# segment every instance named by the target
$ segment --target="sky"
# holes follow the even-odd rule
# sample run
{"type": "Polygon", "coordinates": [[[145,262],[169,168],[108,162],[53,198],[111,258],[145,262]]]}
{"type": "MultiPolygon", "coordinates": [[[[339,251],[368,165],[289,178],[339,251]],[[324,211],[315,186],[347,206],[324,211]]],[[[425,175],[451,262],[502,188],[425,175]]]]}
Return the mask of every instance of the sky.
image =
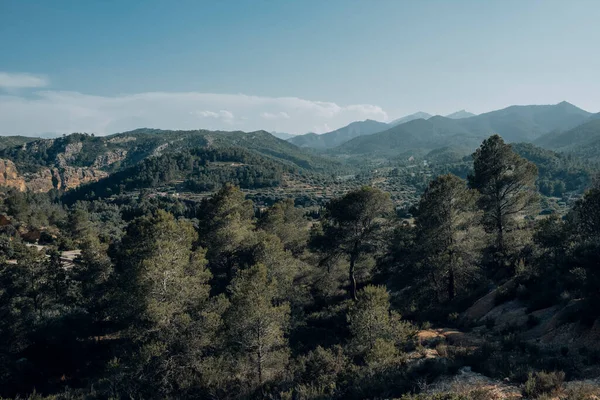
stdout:
{"type": "Polygon", "coordinates": [[[565,100],[591,112],[600,112],[600,0],[452,0],[209,0],[85,0],[0,0],[0,135],[88,132],[102,135],[144,127],[172,129],[264,130],[290,133],[327,132],[357,120],[371,119],[387,121],[419,111],[443,115],[462,109],[478,114],[516,104],[553,104],[565,100]]]}

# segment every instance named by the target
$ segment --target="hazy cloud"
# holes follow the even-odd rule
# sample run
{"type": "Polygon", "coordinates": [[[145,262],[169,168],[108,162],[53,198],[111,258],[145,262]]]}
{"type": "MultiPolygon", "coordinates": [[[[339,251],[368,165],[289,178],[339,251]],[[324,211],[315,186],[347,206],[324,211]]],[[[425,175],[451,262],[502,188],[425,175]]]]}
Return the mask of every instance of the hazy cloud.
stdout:
{"type": "Polygon", "coordinates": [[[220,119],[224,121],[231,122],[233,121],[234,117],[233,113],[227,110],[221,110],[217,112],[213,111],[204,110],[200,111],[192,112],[192,114],[194,114],[201,118],[211,118],[220,119]]]}
{"type": "Polygon", "coordinates": [[[289,119],[290,117],[290,115],[286,112],[272,113],[266,112],[264,112],[260,114],[261,117],[265,119],[277,119],[282,118],[289,119]]]}
{"type": "Polygon", "coordinates": [[[33,135],[50,132],[55,133],[87,132],[103,135],[144,127],[171,129],[243,130],[247,131],[262,130],[293,133],[305,133],[317,129],[320,133],[343,126],[356,120],[373,119],[383,121],[389,120],[387,113],[376,105],[353,105],[343,106],[331,102],[313,101],[292,97],[263,97],[240,94],[221,94],[190,92],[179,93],[153,92],[116,96],[95,96],[75,92],[53,91],[38,91],[29,96],[0,94],[0,135],[33,135]]]}
{"type": "Polygon", "coordinates": [[[46,78],[26,73],[15,73],[1,72],[0,70],[0,88],[8,89],[29,88],[33,88],[44,87],[48,85],[48,82],[46,78]]]}

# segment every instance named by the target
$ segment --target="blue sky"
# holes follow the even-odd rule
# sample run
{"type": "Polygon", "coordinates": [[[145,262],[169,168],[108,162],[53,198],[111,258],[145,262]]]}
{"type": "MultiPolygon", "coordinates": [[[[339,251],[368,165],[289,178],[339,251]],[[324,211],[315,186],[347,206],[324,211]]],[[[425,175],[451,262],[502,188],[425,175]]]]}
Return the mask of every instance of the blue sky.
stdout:
{"type": "Polygon", "coordinates": [[[509,0],[497,1],[318,0],[142,1],[115,0],[93,1],[0,0],[0,134],[84,131],[106,134],[142,126],[179,129],[203,128],[283,131],[297,133],[335,129],[357,119],[389,120],[418,111],[443,115],[461,109],[479,113],[515,104],[549,104],[566,100],[592,112],[600,112],[600,1],[509,0]]]}

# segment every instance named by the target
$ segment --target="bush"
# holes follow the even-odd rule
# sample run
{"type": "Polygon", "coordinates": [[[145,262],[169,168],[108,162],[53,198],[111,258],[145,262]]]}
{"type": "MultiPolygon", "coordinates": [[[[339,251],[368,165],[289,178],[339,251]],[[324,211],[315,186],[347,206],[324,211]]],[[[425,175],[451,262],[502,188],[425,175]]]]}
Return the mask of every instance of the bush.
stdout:
{"type": "Polygon", "coordinates": [[[566,392],[567,397],[566,398],[570,400],[590,400],[600,398],[600,387],[587,383],[576,383],[571,386],[566,392]]]}
{"type": "Polygon", "coordinates": [[[529,397],[537,398],[543,395],[551,394],[552,395],[556,394],[562,391],[565,377],[565,373],[563,371],[547,372],[542,371],[542,372],[529,373],[527,381],[525,383],[524,394],[529,397]]]}
{"type": "Polygon", "coordinates": [[[434,348],[439,356],[447,358],[448,356],[448,348],[446,344],[440,343],[434,348]]]}
{"type": "Polygon", "coordinates": [[[505,285],[498,288],[496,294],[494,298],[494,303],[496,306],[507,302],[515,299],[517,294],[517,290],[515,284],[509,284],[511,283],[505,285]]]}

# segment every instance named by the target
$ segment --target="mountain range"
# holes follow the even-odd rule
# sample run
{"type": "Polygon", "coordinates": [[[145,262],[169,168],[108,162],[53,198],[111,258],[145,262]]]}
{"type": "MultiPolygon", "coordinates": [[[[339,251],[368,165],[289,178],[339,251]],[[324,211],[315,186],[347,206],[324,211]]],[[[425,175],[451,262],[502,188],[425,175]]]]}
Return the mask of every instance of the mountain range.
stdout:
{"type": "Polygon", "coordinates": [[[413,114],[400,123],[396,120],[389,124],[372,120],[357,121],[337,130],[321,135],[313,134],[297,135],[285,141],[265,131],[243,132],[209,131],[205,130],[177,131],[144,128],[103,137],[81,134],[73,134],[52,139],[40,139],[16,136],[0,138],[0,186],[9,186],[36,191],[46,191],[53,188],[68,189],[99,180],[120,171],[130,180],[139,172],[123,172],[146,160],[158,158],[164,163],[180,162],[162,156],[187,153],[198,159],[213,159],[213,167],[228,168],[225,162],[231,162],[243,169],[235,173],[243,174],[248,179],[275,180],[266,170],[300,174],[311,173],[331,174],[345,171],[344,158],[349,156],[394,158],[406,153],[418,153],[445,162],[458,159],[472,151],[486,138],[495,133],[514,143],[530,143],[543,148],[564,153],[570,153],[585,160],[596,161],[600,159],[600,113],[592,114],[566,102],[553,105],[516,106],[473,116],[463,110],[446,116],[430,116],[424,113],[413,114]]]}
{"type": "Polygon", "coordinates": [[[139,163],[149,163],[150,172],[160,181],[165,174],[159,168],[173,168],[181,170],[182,161],[173,157],[187,154],[204,163],[213,163],[222,170],[231,168],[232,163],[242,169],[231,172],[255,179],[257,174],[265,175],[274,171],[293,173],[316,172],[332,172],[341,168],[336,161],[306,151],[265,131],[245,132],[230,132],[201,130],[187,131],[174,131],[143,128],[136,130],[103,137],[77,133],[53,139],[40,139],[11,136],[0,137],[0,185],[38,192],[44,192],[54,189],[71,189],[106,178],[119,172],[129,182],[137,180],[147,181],[148,171],[137,171],[139,163]]]}
{"type": "Polygon", "coordinates": [[[368,119],[364,121],[357,121],[334,131],[322,134],[310,133],[302,135],[297,135],[288,141],[300,147],[306,147],[318,149],[326,149],[336,147],[355,137],[377,133],[389,128],[389,124],[368,119]]]}
{"type": "Polygon", "coordinates": [[[458,146],[468,148],[475,148],[480,144],[481,140],[495,133],[500,134],[506,140],[510,142],[532,142],[541,137],[552,132],[565,132],[578,126],[590,120],[592,114],[566,102],[552,105],[513,106],[475,116],[457,119],[453,119],[448,117],[436,116],[426,119],[419,119],[406,122],[377,133],[356,137],[331,150],[335,153],[352,154],[384,153],[391,154],[403,150],[419,148],[424,149],[433,149],[445,146],[458,146]]]}
{"type": "Polygon", "coordinates": [[[533,142],[535,145],[560,152],[576,154],[579,158],[600,160],[600,114],[594,114],[584,123],[572,129],[565,131],[554,131],[540,137],[533,142]]]}
{"type": "MultiPolygon", "coordinates": [[[[336,130],[322,134],[310,133],[288,137],[282,136],[287,134],[273,134],[280,138],[285,139],[300,147],[307,147],[317,149],[328,149],[336,147],[356,137],[382,132],[393,127],[418,119],[429,119],[434,115],[424,112],[417,112],[412,114],[396,119],[388,123],[381,122],[368,119],[364,121],[357,121],[336,130]]],[[[476,115],[463,110],[445,116],[448,118],[455,119],[467,118],[476,115]]]]}
{"type": "Polygon", "coordinates": [[[476,116],[476,114],[471,113],[465,110],[462,110],[446,115],[447,118],[453,119],[457,119],[468,118],[476,116]]]}

